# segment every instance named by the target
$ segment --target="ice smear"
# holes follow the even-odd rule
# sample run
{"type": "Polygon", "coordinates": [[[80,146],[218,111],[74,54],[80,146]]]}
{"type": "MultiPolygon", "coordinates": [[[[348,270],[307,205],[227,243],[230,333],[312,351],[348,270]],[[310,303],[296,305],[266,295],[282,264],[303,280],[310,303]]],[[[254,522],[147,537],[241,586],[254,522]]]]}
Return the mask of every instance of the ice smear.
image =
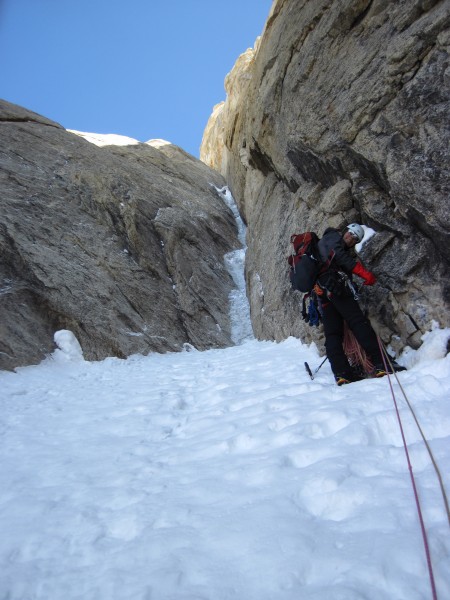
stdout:
{"type": "Polygon", "coordinates": [[[249,305],[246,293],[246,285],[244,271],[246,247],[246,228],[240,215],[236,204],[228,187],[220,189],[215,188],[232,211],[235,218],[238,230],[238,238],[243,247],[225,255],[224,260],[227,268],[232,277],[236,287],[230,294],[229,298],[230,304],[230,314],[232,335],[231,335],[233,343],[238,345],[254,338],[251,322],[249,305]]]}

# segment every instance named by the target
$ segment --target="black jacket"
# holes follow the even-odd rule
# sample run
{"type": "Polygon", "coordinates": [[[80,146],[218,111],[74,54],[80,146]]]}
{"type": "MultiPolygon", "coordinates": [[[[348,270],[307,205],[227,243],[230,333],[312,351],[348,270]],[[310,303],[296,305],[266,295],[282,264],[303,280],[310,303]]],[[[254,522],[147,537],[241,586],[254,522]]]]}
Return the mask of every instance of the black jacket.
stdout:
{"type": "Polygon", "coordinates": [[[318,243],[318,249],[322,261],[325,262],[335,253],[328,268],[342,270],[351,276],[351,274],[357,262],[357,261],[350,249],[345,244],[342,236],[338,229],[328,228],[325,231],[323,236],[318,243]]]}

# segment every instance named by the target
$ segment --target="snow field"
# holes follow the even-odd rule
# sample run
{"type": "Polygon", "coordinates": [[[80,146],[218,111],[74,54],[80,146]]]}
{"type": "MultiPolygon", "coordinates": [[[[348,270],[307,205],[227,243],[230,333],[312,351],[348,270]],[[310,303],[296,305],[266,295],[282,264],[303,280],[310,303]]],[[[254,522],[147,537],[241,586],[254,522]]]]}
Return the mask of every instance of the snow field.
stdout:
{"type": "MultiPolygon", "coordinates": [[[[234,348],[87,362],[64,336],[54,356],[38,366],[18,369],[17,373],[0,372],[1,407],[0,522],[0,599],[11,600],[232,600],[403,600],[432,598],[425,556],[407,463],[387,378],[364,381],[337,388],[326,362],[312,382],[302,366],[306,359],[313,368],[322,362],[314,346],[308,347],[291,338],[282,343],[248,341],[234,348]]],[[[443,350],[448,330],[430,332],[420,353],[409,352],[410,370],[398,376],[413,406],[449,489],[450,457],[450,359],[443,350]]],[[[439,599],[450,597],[450,531],[435,472],[409,410],[394,383],[427,529],[439,599]]]]}

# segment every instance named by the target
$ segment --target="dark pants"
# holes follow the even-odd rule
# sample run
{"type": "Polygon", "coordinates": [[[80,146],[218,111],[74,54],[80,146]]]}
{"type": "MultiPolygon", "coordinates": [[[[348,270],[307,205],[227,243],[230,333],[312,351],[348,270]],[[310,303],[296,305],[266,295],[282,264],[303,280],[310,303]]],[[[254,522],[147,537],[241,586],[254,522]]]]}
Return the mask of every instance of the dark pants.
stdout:
{"type": "Polygon", "coordinates": [[[360,345],[374,364],[382,364],[382,359],[376,335],[370,323],[366,318],[356,300],[351,296],[337,296],[333,295],[331,299],[325,298],[321,299],[322,306],[326,353],[334,374],[344,376],[349,370],[349,364],[343,349],[344,319],[360,345]]]}

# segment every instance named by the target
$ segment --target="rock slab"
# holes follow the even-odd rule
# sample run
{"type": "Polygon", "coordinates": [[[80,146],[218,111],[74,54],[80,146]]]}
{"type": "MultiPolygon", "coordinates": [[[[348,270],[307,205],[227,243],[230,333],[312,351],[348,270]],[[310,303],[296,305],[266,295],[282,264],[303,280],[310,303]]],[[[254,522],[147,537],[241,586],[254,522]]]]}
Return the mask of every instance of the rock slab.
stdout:
{"type": "Polygon", "coordinates": [[[286,270],[290,234],[314,229],[320,236],[328,225],[340,228],[352,220],[369,225],[377,233],[363,248],[361,258],[378,276],[378,284],[364,295],[363,302],[383,339],[398,349],[408,344],[416,347],[434,320],[444,327],[449,322],[450,198],[450,2],[432,0],[401,0],[394,3],[383,0],[274,0],[263,34],[254,47],[242,55],[225,81],[227,100],[216,106],[205,130],[200,158],[221,172],[226,178],[248,226],[247,281],[254,332],[259,338],[280,340],[291,335],[313,340],[319,337],[299,320],[299,294],[290,291],[286,270]]]}
{"type": "Polygon", "coordinates": [[[200,349],[231,346],[228,298],[234,284],[224,265],[224,254],[239,247],[234,217],[216,190],[226,184],[222,176],[176,146],[158,143],[98,147],[44,117],[0,100],[0,369],[7,369],[38,362],[54,349],[53,335],[56,330],[71,330],[79,341],[86,359],[95,360],[109,356],[124,357],[137,353],[176,351],[188,344],[200,349]]]}

